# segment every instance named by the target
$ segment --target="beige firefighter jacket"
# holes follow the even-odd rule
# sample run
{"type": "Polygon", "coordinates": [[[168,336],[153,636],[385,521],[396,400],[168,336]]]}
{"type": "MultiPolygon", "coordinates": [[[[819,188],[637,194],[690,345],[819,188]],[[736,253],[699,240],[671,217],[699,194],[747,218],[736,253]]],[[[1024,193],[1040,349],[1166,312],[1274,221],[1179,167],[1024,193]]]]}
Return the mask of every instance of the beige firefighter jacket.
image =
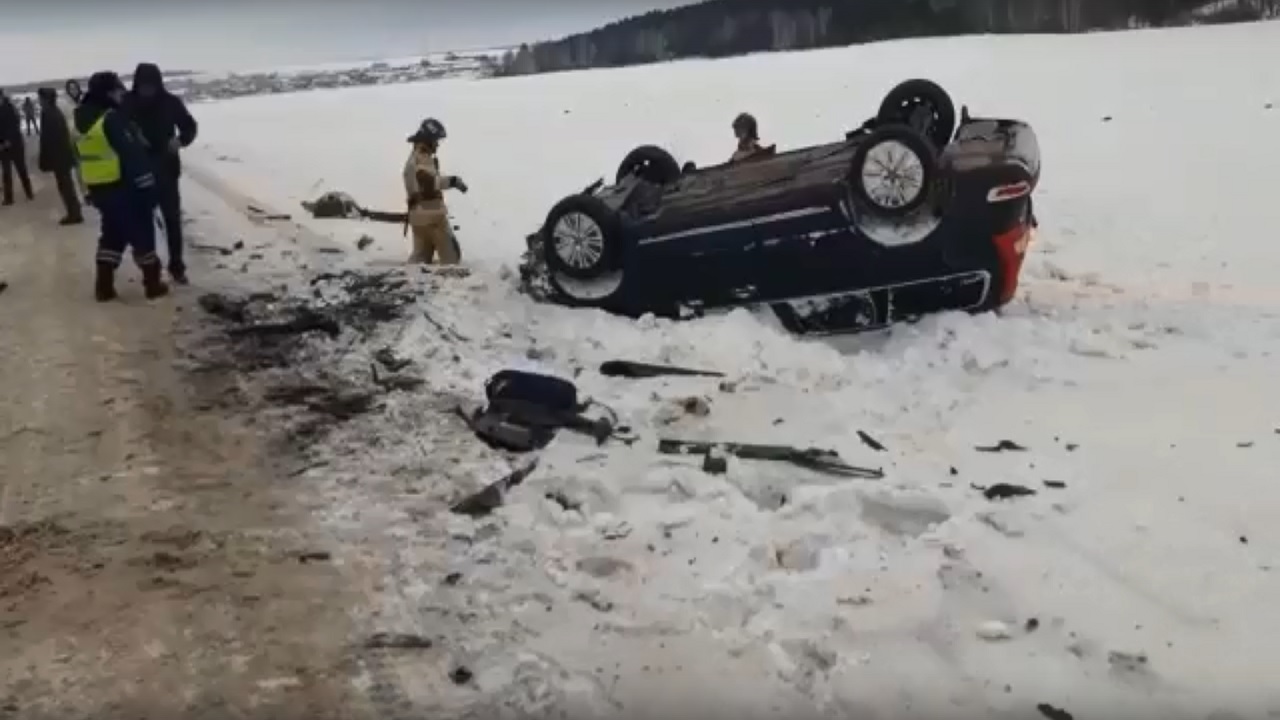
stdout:
{"type": "Polygon", "coordinates": [[[735,151],[731,156],[730,163],[734,163],[746,160],[764,151],[758,140],[747,140],[740,141],[735,151]]]}
{"type": "Polygon", "coordinates": [[[447,213],[442,192],[450,186],[450,177],[441,173],[438,156],[424,145],[414,145],[404,167],[403,178],[409,209],[409,223],[415,227],[439,222],[447,213]]]}

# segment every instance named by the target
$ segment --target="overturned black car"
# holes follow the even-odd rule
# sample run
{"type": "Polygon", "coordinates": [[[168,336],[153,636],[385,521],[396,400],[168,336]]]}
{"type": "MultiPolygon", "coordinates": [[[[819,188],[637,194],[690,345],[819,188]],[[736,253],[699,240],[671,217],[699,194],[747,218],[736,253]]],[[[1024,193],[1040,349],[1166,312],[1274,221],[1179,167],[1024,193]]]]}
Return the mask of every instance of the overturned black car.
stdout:
{"type": "Polygon", "coordinates": [[[714,308],[767,305],[790,332],[811,335],[859,332],[945,310],[985,311],[1001,306],[1014,297],[1022,262],[1036,224],[1031,197],[1040,177],[1039,145],[1031,126],[1018,120],[972,118],[965,108],[957,122],[955,106],[945,91],[928,80],[909,80],[891,90],[876,116],[838,142],[707,168],[681,167],[671,155],[656,146],[638,147],[623,160],[613,185],[596,184],[559,202],[529,240],[521,277],[533,295],[570,306],[596,307],[620,314],[684,317],[714,308]]]}

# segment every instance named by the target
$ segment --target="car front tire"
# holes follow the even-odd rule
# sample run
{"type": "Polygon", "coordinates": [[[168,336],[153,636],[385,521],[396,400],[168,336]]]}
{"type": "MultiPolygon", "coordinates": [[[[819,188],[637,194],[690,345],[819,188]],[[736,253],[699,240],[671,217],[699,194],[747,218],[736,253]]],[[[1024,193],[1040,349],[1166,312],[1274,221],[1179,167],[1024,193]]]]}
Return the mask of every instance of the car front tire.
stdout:
{"type": "Polygon", "coordinates": [[[617,215],[608,205],[598,198],[587,195],[575,195],[561,201],[549,213],[542,231],[544,257],[550,271],[577,280],[592,280],[620,269],[622,252],[621,232],[617,215]]]}

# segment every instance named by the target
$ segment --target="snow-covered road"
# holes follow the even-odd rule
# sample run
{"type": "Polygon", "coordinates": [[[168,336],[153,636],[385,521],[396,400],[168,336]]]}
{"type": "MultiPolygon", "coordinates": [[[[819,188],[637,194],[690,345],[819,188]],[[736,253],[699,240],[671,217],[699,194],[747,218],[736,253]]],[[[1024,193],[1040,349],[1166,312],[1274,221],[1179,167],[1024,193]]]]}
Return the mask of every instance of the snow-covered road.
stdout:
{"type": "MultiPolygon", "coordinates": [[[[1198,719],[1218,710],[1258,719],[1280,711],[1270,644],[1280,633],[1276,469],[1280,464],[1280,385],[1273,380],[1280,337],[1274,168],[1280,166],[1280,68],[1257,59],[1280,42],[1280,22],[1248,25],[1084,36],[944,39],[599,72],[244,99],[201,107],[204,138],[190,160],[225,188],[289,212],[324,189],[345,190],[369,206],[397,205],[405,135],[427,114],[450,126],[443,162],[474,188],[452,202],[473,274],[466,278],[419,277],[422,314],[363,339],[316,340],[314,364],[358,376],[383,344],[420,363],[427,386],[391,396],[383,413],[351,421],[323,446],[328,465],[308,472],[316,518],[345,540],[352,558],[387,569],[366,621],[438,637],[435,648],[395,666],[410,703],[441,711],[505,712],[538,708],[624,716],[705,708],[746,716],[821,712],[848,717],[903,718],[970,711],[992,717],[1035,717],[1042,702],[1090,719],[1141,711],[1198,719]],[[795,341],[747,312],[678,324],[533,305],[514,293],[509,267],[553,200],[610,171],[629,147],[654,141],[701,163],[727,155],[732,115],[747,108],[760,117],[766,139],[787,146],[824,141],[859,123],[894,81],[932,76],[978,113],[1023,116],[1037,127],[1046,163],[1037,208],[1042,223],[1018,300],[999,316],[942,316],[881,335],[828,343],[795,341]],[[540,469],[494,515],[479,521],[449,516],[446,503],[502,473],[508,462],[477,443],[447,413],[456,397],[478,399],[488,374],[511,365],[573,375],[584,392],[613,406],[642,436],[634,446],[599,449],[567,435],[545,452],[540,469]],[[852,462],[885,467],[884,481],[835,480],[796,470],[734,461],[725,477],[661,459],[652,449],[658,435],[831,446],[852,462]],[[635,382],[600,377],[592,368],[613,357],[722,370],[731,381],[684,379],[635,382]],[[1036,495],[991,502],[975,487],[1004,482],[1036,489],[1036,495]],[[708,416],[670,411],[689,395],[708,399],[708,416]],[[458,687],[445,676],[459,662],[475,671],[474,682],[458,687]],[[975,448],[1014,440],[1026,450],[988,454],[975,448]],[[857,437],[861,429],[887,446],[877,453],[857,437]]],[[[408,253],[399,229],[328,220],[286,233],[249,226],[206,197],[197,229],[208,238],[240,236],[260,255],[244,271],[305,287],[308,271],[389,265],[408,253]],[[342,256],[317,251],[323,241],[347,249],[342,256]],[[363,253],[353,246],[367,232],[376,242],[363,253]]]]}

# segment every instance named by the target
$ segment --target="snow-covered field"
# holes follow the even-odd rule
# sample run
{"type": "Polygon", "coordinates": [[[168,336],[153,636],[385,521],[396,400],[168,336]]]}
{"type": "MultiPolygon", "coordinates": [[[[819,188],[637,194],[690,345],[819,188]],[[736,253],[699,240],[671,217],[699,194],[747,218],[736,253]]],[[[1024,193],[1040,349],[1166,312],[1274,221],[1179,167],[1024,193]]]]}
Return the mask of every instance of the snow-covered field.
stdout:
{"type": "MultiPolygon", "coordinates": [[[[1279,635],[1280,491],[1280,390],[1273,353],[1280,348],[1276,182],[1280,146],[1280,64],[1263,61],[1280,43],[1280,22],[1237,26],[1060,37],[965,38],[886,43],[848,49],[502,80],[440,82],[243,99],[199,106],[203,137],[189,158],[195,180],[285,213],[324,190],[346,190],[367,206],[399,209],[406,135],[428,114],[449,126],[441,163],[473,189],[449,198],[472,277],[431,280],[420,318],[378,337],[425,369],[426,389],[394,395],[383,416],[356,420],[330,441],[330,464],[307,475],[317,518],[362,548],[377,547],[397,570],[368,614],[382,626],[440,636],[435,653],[468,662],[478,689],[457,687],[428,667],[410,691],[450,709],[555,708],[627,716],[705,709],[745,717],[822,713],[866,719],[953,715],[1040,717],[1042,702],[1084,718],[1120,717],[1141,710],[1167,718],[1269,718],[1280,712],[1273,645],[1279,635]],[[652,142],[704,164],[731,152],[730,119],[744,109],[759,116],[765,140],[789,146],[827,141],[864,120],[896,81],[917,75],[936,79],[976,113],[1026,118],[1038,129],[1046,167],[1036,206],[1042,224],[1016,301],[999,316],[942,316],[873,337],[799,343],[746,311],[677,325],[533,305],[513,292],[509,269],[553,201],[612,171],[629,148],[652,142]],[[599,448],[567,434],[543,454],[541,468],[491,517],[479,522],[448,515],[445,503],[501,474],[507,461],[477,444],[446,412],[457,395],[479,400],[486,376],[509,365],[573,375],[584,392],[616,408],[642,437],[636,445],[599,448]],[[742,461],[720,477],[655,454],[658,435],[835,447],[852,463],[885,467],[884,481],[843,480],[742,461]],[[614,380],[592,371],[612,357],[721,370],[732,380],[614,380]],[[1004,482],[1036,489],[1034,496],[991,502],[972,487],[1004,482]],[[689,395],[710,400],[706,417],[671,410],[689,395]],[[1018,442],[1025,452],[979,453],[1002,439],[1018,442]],[[877,453],[858,440],[862,429],[888,448],[877,453]]],[[[307,270],[390,265],[409,253],[398,227],[312,220],[287,237],[234,219],[204,189],[192,188],[201,243],[244,239],[262,255],[246,272],[304,286],[307,270]],[[317,252],[326,242],[346,248],[343,256],[317,252]],[[361,253],[354,241],[367,232],[376,242],[361,253]]],[[[320,362],[359,375],[377,344],[317,341],[320,362]]]]}

